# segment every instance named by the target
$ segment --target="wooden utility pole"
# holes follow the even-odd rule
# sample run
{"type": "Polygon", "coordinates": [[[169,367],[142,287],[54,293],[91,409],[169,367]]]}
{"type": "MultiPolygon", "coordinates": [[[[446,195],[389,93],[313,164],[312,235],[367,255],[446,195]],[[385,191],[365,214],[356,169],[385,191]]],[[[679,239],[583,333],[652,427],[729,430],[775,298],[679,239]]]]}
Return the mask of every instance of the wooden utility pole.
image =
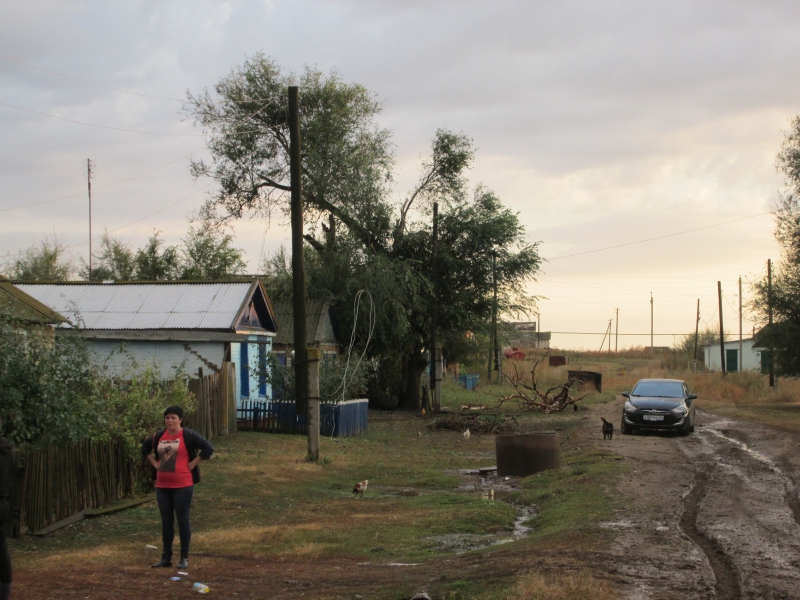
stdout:
{"type": "Polygon", "coordinates": [[[431,336],[430,347],[431,365],[429,385],[433,399],[434,412],[439,412],[441,409],[441,385],[437,385],[437,379],[441,381],[441,353],[437,345],[438,303],[438,271],[437,266],[438,260],[438,202],[434,202],[433,207],[433,228],[432,251],[432,268],[433,298],[431,314],[431,336]]]}
{"type": "Polygon", "coordinates": [[[494,370],[498,371],[498,382],[501,382],[501,377],[499,351],[497,330],[498,296],[498,288],[496,270],[496,254],[493,254],[492,270],[493,272],[493,317],[492,322],[493,334],[492,338],[493,342],[494,370]]]}
{"type": "Polygon", "coordinates": [[[308,402],[307,420],[308,428],[308,458],[313,461],[317,461],[319,457],[320,421],[320,416],[319,399],[320,393],[319,386],[319,364],[320,352],[318,348],[307,348],[308,402]]]}
{"type": "Polygon", "coordinates": [[[654,339],[653,330],[653,326],[654,320],[653,313],[654,315],[653,302],[653,295],[651,291],[651,298],[650,302],[651,306],[651,345],[650,349],[651,351],[651,356],[654,352],[654,344],[653,337],[654,339]]]}
{"type": "Polygon", "coordinates": [[[608,348],[609,354],[611,351],[611,327],[612,319],[609,319],[609,323],[608,330],[609,331],[608,336],[608,348]]]}
{"type": "Polygon", "coordinates": [[[496,342],[495,338],[496,332],[496,273],[496,256],[493,252],[492,257],[492,272],[493,288],[494,292],[492,308],[492,318],[489,337],[489,353],[487,369],[487,382],[492,382],[492,376],[493,364],[496,359],[492,357],[495,351],[496,342]]]}
{"type": "MultiPolygon", "coordinates": [[[[771,340],[773,339],[773,333],[772,329],[773,321],[772,283],[771,259],[768,259],[768,296],[767,300],[768,304],[768,334],[771,340]]],[[[769,386],[774,388],[774,378],[775,352],[774,343],[770,350],[769,379],[769,386]]]]}
{"type": "Polygon", "coordinates": [[[88,280],[92,281],[92,207],[91,186],[92,170],[91,159],[87,159],[87,172],[88,194],[89,222],[89,263],[88,280]]]}
{"type": "Polygon", "coordinates": [[[742,373],[743,367],[743,325],[742,292],[742,280],[740,275],[738,283],[739,283],[739,352],[738,371],[742,373]]]}
{"type": "Polygon", "coordinates": [[[615,353],[619,352],[618,351],[618,335],[619,335],[618,331],[619,327],[618,328],[619,322],[618,324],[619,316],[619,308],[616,308],[616,313],[615,326],[616,330],[615,335],[615,353]]]}
{"type": "Polygon", "coordinates": [[[536,339],[537,343],[537,349],[542,347],[541,346],[541,329],[540,314],[541,313],[537,312],[537,335],[536,339]]]}
{"type": "Polygon", "coordinates": [[[720,334],[720,341],[721,363],[722,372],[723,376],[726,375],[725,354],[724,340],[723,317],[722,295],[721,288],[721,283],[722,282],[718,281],[718,292],[719,312],[720,334]]]}
{"type": "Polygon", "coordinates": [[[699,297],[697,301],[696,324],[695,338],[694,351],[694,357],[695,363],[697,360],[697,353],[699,333],[700,311],[700,301],[699,297]]]}
{"type": "MultiPolygon", "coordinates": [[[[303,249],[303,209],[301,175],[301,143],[297,86],[290,86],[288,90],[290,147],[291,225],[292,235],[293,314],[295,362],[294,361],[297,415],[308,413],[308,377],[306,315],[306,288],[303,249]]],[[[309,426],[309,437],[311,431],[309,426]]]]}

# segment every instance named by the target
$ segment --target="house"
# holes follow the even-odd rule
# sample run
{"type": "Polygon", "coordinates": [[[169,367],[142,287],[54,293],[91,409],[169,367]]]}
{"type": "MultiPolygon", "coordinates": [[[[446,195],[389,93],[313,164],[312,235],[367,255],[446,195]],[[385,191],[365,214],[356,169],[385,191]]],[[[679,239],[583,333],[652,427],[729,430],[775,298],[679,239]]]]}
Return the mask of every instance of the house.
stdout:
{"type": "Polygon", "coordinates": [[[123,375],[134,365],[154,365],[162,377],[169,377],[179,370],[190,375],[217,373],[225,361],[236,363],[236,385],[240,399],[268,398],[272,393],[263,374],[268,354],[277,331],[275,316],[261,279],[206,282],[129,282],[19,283],[17,287],[47,307],[71,316],[76,330],[57,328],[56,335],[79,335],[88,341],[98,363],[104,364],[111,375],[123,375]]]}
{"type": "Polygon", "coordinates": [[[7,278],[0,276],[0,312],[9,315],[16,321],[23,324],[26,330],[54,338],[54,328],[59,325],[69,325],[69,320],[13,285],[7,278]]]}
{"type": "MultiPolygon", "coordinates": [[[[742,339],[741,371],[763,371],[763,367],[767,367],[769,352],[755,346],[753,338],[742,339]]],[[[725,353],[726,372],[735,372],[740,370],[739,341],[726,341],[724,345],[725,353]]],[[[702,346],[704,354],[704,363],[707,370],[714,371],[721,371],[721,360],[720,343],[702,346]]]]}
{"type": "Polygon", "coordinates": [[[538,331],[538,326],[537,322],[515,322],[510,324],[514,327],[514,332],[510,333],[510,337],[515,337],[509,341],[509,345],[513,347],[522,348],[539,348],[550,349],[551,332],[544,332],[538,331]]]}
{"type": "MultiPolygon", "coordinates": [[[[338,356],[342,350],[336,336],[331,304],[329,300],[315,299],[306,302],[306,332],[308,345],[318,347],[323,357],[338,356]]],[[[273,353],[277,356],[280,363],[285,365],[287,353],[291,354],[294,343],[294,332],[293,309],[291,300],[278,300],[273,304],[278,332],[273,341],[273,353]]]]}

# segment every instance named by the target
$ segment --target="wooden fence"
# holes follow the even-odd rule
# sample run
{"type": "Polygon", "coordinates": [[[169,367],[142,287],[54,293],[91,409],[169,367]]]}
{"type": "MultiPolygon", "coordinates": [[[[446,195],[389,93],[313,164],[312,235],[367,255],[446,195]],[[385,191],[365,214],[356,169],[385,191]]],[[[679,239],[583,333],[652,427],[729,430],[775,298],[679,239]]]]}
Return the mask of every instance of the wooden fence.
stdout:
{"type": "MultiPolygon", "coordinates": [[[[252,401],[244,400],[238,411],[238,431],[256,431],[274,433],[307,434],[307,416],[297,414],[295,402],[273,401],[252,401]]],[[[346,437],[367,431],[368,399],[360,399],[331,404],[320,404],[320,433],[325,436],[346,437]]]]}
{"type": "Polygon", "coordinates": [[[184,421],[184,425],[193,429],[210,441],[218,436],[236,432],[237,428],[235,363],[226,362],[219,373],[203,376],[198,379],[189,380],[188,389],[197,397],[197,408],[194,413],[187,415],[184,421]]]}
{"type": "Polygon", "coordinates": [[[21,530],[35,531],[86,509],[97,508],[130,495],[134,492],[137,482],[145,477],[145,463],[141,460],[132,460],[126,453],[123,443],[112,441],[83,441],[27,451],[19,457],[24,466],[18,474],[14,503],[18,510],[13,527],[13,535],[18,536],[21,530]]]}

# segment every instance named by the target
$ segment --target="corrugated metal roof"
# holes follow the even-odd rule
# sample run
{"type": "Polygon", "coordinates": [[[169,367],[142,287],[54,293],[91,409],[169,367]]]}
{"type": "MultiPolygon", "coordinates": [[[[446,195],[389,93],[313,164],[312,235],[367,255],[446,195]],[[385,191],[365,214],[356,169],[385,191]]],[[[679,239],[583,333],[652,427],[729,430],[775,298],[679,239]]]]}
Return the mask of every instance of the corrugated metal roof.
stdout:
{"type": "MultiPolygon", "coordinates": [[[[335,338],[327,339],[321,339],[321,320],[328,317],[327,313],[323,317],[323,313],[329,311],[330,305],[328,301],[320,299],[309,299],[306,304],[306,335],[309,344],[316,343],[336,343],[335,338]]],[[[294,332],[293,309],[291,300],[278,300],[273,303],[278,333],[272,342],[277,345],[294,345],[294,332]]]]}
{"type": "Polygon", "coordinates": [[[253,282],[233,282],[191,283],[168,282],[160,283],[69,284],[35,283],[17,284],[19,288],[40,302],[64,314],[74,316],[73,322],[80,322],[86,329],[138,329],[142,330],[159,329],[186,329],[231,330],[253,282]]]}
{"type": "Polygon", "coordinates": [[[68,323],[67,319],[36,299],[10,283],[8,279],[0,276],[0,310],[7,311],[14,317],[26,322],[47,325],[54,325],[64,323],[68,323]]]}

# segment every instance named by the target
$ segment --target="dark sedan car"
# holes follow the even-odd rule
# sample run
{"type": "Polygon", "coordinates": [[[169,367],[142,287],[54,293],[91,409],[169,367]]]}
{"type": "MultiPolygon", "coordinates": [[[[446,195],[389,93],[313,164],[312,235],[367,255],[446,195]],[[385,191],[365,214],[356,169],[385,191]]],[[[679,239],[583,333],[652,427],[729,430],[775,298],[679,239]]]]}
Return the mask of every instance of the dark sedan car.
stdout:
{"type": "Polygon", "coordinates": [[[639,429],[675,430],[685,436],[694,431],[695,411],[693,400],[697,398],[696,394],[691,394],[683,381],[670,379],[641,379],[631,391],[621,393],[628,399],[623,409],[621,425],[621,433],[628,434],[639,429]]]}

